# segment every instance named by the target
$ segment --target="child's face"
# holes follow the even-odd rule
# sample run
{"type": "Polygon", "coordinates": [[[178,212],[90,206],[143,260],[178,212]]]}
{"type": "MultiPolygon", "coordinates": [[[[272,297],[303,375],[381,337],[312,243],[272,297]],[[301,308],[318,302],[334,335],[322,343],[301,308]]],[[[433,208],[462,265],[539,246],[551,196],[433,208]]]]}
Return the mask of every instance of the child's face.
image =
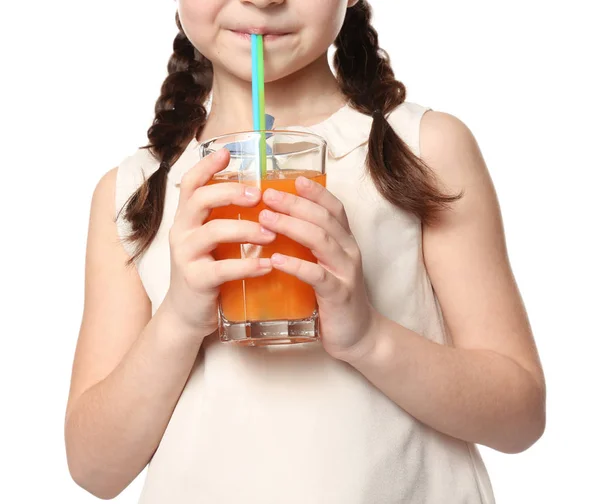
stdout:
{"type": "Polygon", "coordinates": [[[347,8],[355,4],[358,0],[178,0],[178,10],[183,30],[193,45],[217,67],[247,81],[251,81],[251,52],[250,33],[264,33],[265,81],[274,81],[287,76],[305,67],[327,52],[342,26],[347,8]]]}

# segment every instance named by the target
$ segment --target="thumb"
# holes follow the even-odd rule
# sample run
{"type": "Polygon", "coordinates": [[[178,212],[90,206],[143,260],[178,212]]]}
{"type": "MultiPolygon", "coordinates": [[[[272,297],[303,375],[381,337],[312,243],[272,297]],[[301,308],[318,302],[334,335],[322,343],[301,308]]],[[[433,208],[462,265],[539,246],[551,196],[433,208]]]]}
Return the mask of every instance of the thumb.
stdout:
{"type": "Polygon", "coordinates": [[[223,148],[202,159],[182,176],[180,187],[180,193],[177,210],[183,206],[189,200],[196,189],[205,185],[214,175],[228,166],[230,158],[230,154],[227,149],[223,148]]]}

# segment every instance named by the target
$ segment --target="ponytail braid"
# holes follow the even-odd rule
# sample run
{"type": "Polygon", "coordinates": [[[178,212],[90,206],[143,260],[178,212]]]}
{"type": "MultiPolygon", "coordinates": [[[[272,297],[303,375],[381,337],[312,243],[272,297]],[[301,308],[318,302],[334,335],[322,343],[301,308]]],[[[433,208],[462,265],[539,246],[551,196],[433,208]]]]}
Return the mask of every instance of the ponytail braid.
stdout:
{"type": "Polygon", "coordinates": [[[459,199],[461,195],[445,195],[439,191],[432,171],[408,146],[393,130],[385,116],[405,101],[406,93],[405,85],[395,79],[387,53],[379,48],[377,33],[371,24],[371,8],[366,0],[360,0],[356,5],[348,9],[343,26],[335,42],[336,50],[334,62],[340,87],[354,109],[373,117],[373,121],[369,138],[367,164],[372,178],[378,190],[389,202],[414,214],[427,224],[433,222],[440,211],[459,199]]]}
{"type": "Polygon", "coordinates": [[[159,167],[126,202],[124,218],[131,223],[132,233],[125,240],[136,244],[135,252],[127,263],[128,267],[147,250],[158,231],[163,215],[168,173],[171,167],[183,152],[191,139],[199,135],[206,122],[207,112],[204,104],[208,97],[212,87],[213,70],[210,61],[200,54],[183,32],[178,13],[176,13],[176,23],[179,30],[173,42],[173,53],[168,63],[168,75],[162,85],[160,96],[155,105],[155,118],[147,134],[150,143],[141,148],[148,149],[160,163],[159,167]]]}

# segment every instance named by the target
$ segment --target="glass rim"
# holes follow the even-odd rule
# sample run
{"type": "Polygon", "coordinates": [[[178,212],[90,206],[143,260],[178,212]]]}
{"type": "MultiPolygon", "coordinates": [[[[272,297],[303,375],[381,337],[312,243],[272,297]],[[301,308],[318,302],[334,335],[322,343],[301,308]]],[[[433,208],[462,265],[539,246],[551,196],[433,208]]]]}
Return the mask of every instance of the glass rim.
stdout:
{"type": "Polygon", "coordinates": [[[262,133],[269,134],[272,136],[281,135],[312,138],[317,144],[313,146],[294,152],[272,154],[272,156],[283,156],[303,153],[311,150],[317,147],[322,147],[325,151],[327,148],[327,143],[326,139],[319,135],[311,132],[306,132],[294,130],[247,130],[217,136],[210,138],[198,143],[198,147],[202,150],[210,150],[210,144],[214,143],[220,140],[231,138],[233,142],[223,142],[226,143],[232,143],[239,140],[233,140],[233,138],[239,135],[244,135],[257,136],[262,133]]]}

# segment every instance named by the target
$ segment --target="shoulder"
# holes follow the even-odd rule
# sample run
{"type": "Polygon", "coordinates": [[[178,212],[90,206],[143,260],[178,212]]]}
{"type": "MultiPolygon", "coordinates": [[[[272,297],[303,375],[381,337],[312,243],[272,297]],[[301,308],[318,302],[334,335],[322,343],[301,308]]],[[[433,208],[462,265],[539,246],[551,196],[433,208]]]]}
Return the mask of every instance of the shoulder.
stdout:
{"type": "Polygon", "coordinates": [[[139,148],[135,152],[123,158],[115,169],[115,196],[117,206],[122,206],[131,195],[138,190],[141,185],[159,168],[160,163],[153,155],[149,149],[139,148]]]}
{"type": "Polygon", "coordinates": [[[419,157],[421,152],[420,141],[420,126],[422,119],[432,108],[413,102],[404,102],[389,113],[387,120],[397,134],[411,149],[419,157]]]}
{"type": "Polygon", "coordinates": [[[110,169],[103,174],[97,182],[94,190],[94,194],[103,194],[107,192],[114,192],[119,168],[118,166],[117,166],[110,169]]]}
{"type": "Polygon", "coordinates": [[[123,158],[116,167],[105,173],[98,183],[96,190],[105,202],[101,206],[110,210],[112,222],[116,223],[117,235],[129,257],[135,254],[135,244],[126,239],[132,234],[132,225],[125,217],[126,204],[142,185],[158,168],[160,164],[148,149],[139,148],[123,158]]]}
{"type": "Polygon", "coordinates": [[[471,129],[459,118],[449,113],[431,110],[424,114],[420,123],[420,157],[433,171],[443,185],[452,190],[457,189],[462,189],[477,177],[487,176],[487,170],[478,143],[471,129]]]}
{"type": "Polygon", "coordinates": [[[459,118],[451,114],[439,111],[430,110],[424,114],[420,125],[421,151],[425,154],[430,155],[434,154],[441,149],[446,150],[461,150],[467,147],[472,148],[476,143],[473,133],[467,125],[459,118]]]}
{"type": "Polygon", "coordinates": [[[126,182],[134,182],[140,184],[146,179],[150,177],[158,168],[160,163],[153,155],[149,149],[139,148],[134,152],[127,156],[121,161],[117,167],[117,183],[126,182]]]}
{"type": "Polygon", "coordinates": [[[114,167],[103,174],[97,182],[93,192],[91,203],[91,210],[92,214],[101,213],[112,219],[113,217],[115,206],[116,179],[117,180],[118,167],[114,167]]]}
{"type": "Polygon", "coordinates": [[[466,147],[472,149],[477,146],[474,135],[464,122],[454,115],[412,102],[403,102],[388,115],[388,122],[394,129],[413,149],[420,156],[430,157],[437,153],[448,154],[448,149],[453,149],[460,152],[466,147]]]}

